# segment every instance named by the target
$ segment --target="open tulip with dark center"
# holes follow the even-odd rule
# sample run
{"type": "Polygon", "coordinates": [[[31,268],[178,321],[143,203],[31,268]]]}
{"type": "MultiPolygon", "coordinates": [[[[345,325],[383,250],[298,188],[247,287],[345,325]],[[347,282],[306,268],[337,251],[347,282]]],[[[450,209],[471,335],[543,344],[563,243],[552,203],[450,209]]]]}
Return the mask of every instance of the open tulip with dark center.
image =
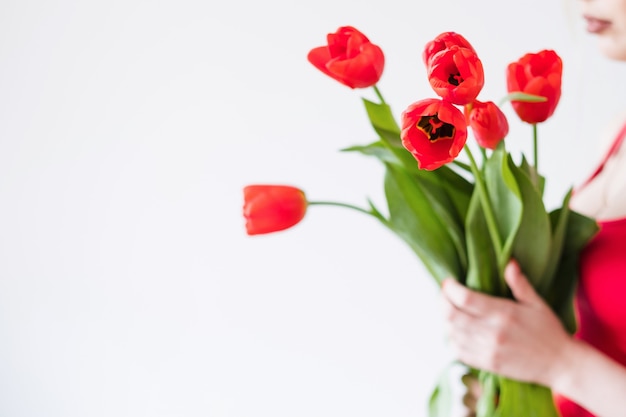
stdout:
{"type": "Polygon", "coordinates": [[[403,145],[417,159],[419,169],[434,170],[454,160],[463,148],[467,139],[467,127],[463,113],[451,103],[443,100],[431,98],[418,101],[410,105],[401,115],[401,137],[403,145]]]}

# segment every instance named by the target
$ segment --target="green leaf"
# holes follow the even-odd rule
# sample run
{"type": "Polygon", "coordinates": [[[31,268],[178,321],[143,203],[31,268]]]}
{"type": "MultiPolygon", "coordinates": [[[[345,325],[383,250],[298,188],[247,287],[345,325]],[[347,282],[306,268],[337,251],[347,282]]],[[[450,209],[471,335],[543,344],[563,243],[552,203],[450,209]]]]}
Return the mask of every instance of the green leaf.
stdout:
{"type": "MultiPolygon", "coordinates": [[[[340,151],[349,152],[358,152],[364,155],[375,157],[384,163],[393,163],[402,166],[404,166],[403,162],[398,157],[382,140],[377,141],[366,145],[357,145],[342,149],[340,151]]],[[[413,160],[413,165],[415,165],[415,170],[418,170],[415,160],[413,160]]]]}
{"type": "Polygon", "coordinates": [[[448,230],[449,225],[441,221],[441,213],[435,210],[421,183],[417,181],[415,176],[393,164],[386,163],[385,191],[389,209],[389,227],[411,247],[434,278],[440,283],[444,279],[450,277],[462,278],[463,273],[462,266],[456,246],[448,230]]]}
{"type": "Polygon", "coordinates": [[[391,108],[386,104],[375,103],[366,99],[363,99],[364,104],[371,124],[380,137],[389,144],[395,147],[402,147],[400,139],[400,129],[391,111],[391,108]]]}
{"type": "Polygon", "coordinates": [[[514,242],[523,218],[523,197],[515,175],[510,166],[510,157],[501,143],[486,161],[484,171],[485,181],[496,219],[498,229],[503,245],[501,253],[501,258],[497,260],[498,270],[501,277],[505,266],[510,258],[514,242]]]}
{"type": "Polygon", "coordinates": [[[494,415],[500,417],[559,417],[554,402],[553,395],[550,389],[544,386],[512,380],[507,378],[499,377],[500,392],[497,410],[494,415]]]}
{"type": "Polygon", "coordinates": [[[447,231],[456,249],[459,259],[462,273],[467,270],[467,258],[466,254],[464,221],[473,188],[466,180],[450,170],[445,168],[440,170],[430,171],[421,170],[417,173],[413,175],[414,181],[418,183],[442,223],[447,226],[447,231]]]}
{"type": "Polygon", "coordinates": [[[520,164],[520,168],[526,173],[533,183],[537,186],[539,192],[543,197],[545,186],[545,177],[541,176],[538,172],[534,166],[529,163],[524,155],[522,155],[522,160],[520,164]]]}
{"type": "MultiPolygon", "coordinates": [[[[580,253],[590,240],[598,231],[599,227],[596,221],[571,210],[568,216],[565,236],[563,240],[562,252],[557,270],[552,279],[552,284],[546,296],[546,300],[560,318],[569,332],[573,334],[577,327],[574,309],[574,298],[576,286],[579,278],[579,259],[580,253]]],[[[558,210],[551,215],[555,217],[561,215],[558,210]]]]}
{"type": "Polygon", "coordinates": [[[571,188],[565,195],[561,208],[550,213],[551,226],[553,233],[551,241],[550,254],[546,268],[540,280],[540,285],[537,291],[544,296],[547,295],[552,285],[552,281],[562,256],[564,241],[567,232],[567,228],[570,211],[569,207],[569,203],[571,195],[571,188]]]}
{"type": "Polygon", "coordinates": [[[342,149],[345,152],[358,152],[367,156],[374,156],[382,162],[395,164],[413,173],[419,174],[422,170],[419,169],[416,160],[410,152],[404,148],[397,148],[390,145],[382,139],[367,145],[357,145],[342,149]]]}
{"type": "MultiPolygon", "coordinates": [[[[372,102],[364,98],[363,100],[368,117],[372,126],[379,136],[383,145],[393,153],[397,159],[389,162],[397,163],[401,163],[405,169],[415,172],[419,169],[416,160],[406,148],[402,144],[400,134],[400,129],[391,111],[390,107],[386,104],[381,104],[372,102]]],[[[349,150],[356,150],[356,147],[346,148],[349,150]]]]}
{"type": "Polygon", "coordinates": [[[459,216],[463,223],[466,217],[470,201],[475,185],[463,176],[447,166],[443,166],[432,172],[439,177],[442,185],[446,190],[459,216]]]}
{"type": "Polygon", "coordinates": [[[378,209],[373,202],[369,199],[367,200],[370,208],[371,213],[385,224],[386,224],[387,221],[384,216],[378,209]]]}
{"type": "Polygon", "coordinates": [[[496,405],[499,399],[499,380],[498,376],[492,373],[484,371],[479,371],[479,380],[481,388],[481,394],[478,400],[476,408],[476,417],[493,417],[496,409],[496,405]]]}
{"type": "Polygon", "coordinates": [[[453,397],[453,393],[450,382],[450,377],[449,372],[452,365],[449,365],[441,372],[436,385],[429,399],[429,417],[449,417],[452,410],[453,397]]]}
{"type": "Polygon", "coordinates": [[[550,217],[546,210],[540,193],[526,173],[514,164],[511,158],[509,158],[509,166],[514,175],[519,188],[523,205],[521,222],[513,246],[512,255],[519,263],[526,276],[535,288],[539,288],[550,257],[550,251],[552,236],[550,217]]]}
{"type": "Polygon", "coordinates": [[[589,241],[599,230],[599,225],[595,220],[591,218],[574,211],[572,211],[568,219],[567,233],[563,249],[564,255],[567,254],[579,253],[586,245],[589,241]]]}
{"type": "Polygon", "coordinates": [[[467,263],[465,245],[465,236],[463,224],[473,187],[469,181],[448,167],[443,167],[433,171],[420,170],[412,156],[404,149],[404,153],[410,157],[410,163],[399,160],[397,152],[393,152],[386,143],[381,140],[365,146],[354,146],[344,150],[349,151],[355,151],[367,155],[374,156],[385,164],[393,165],[400,171],[405,171],[412,179],[424,194],[426,200],[432,205],[434,212],[438,213],[442,223],[447,225],[447,232],[456,249],[461,267],[461,271],[465,271],[467,263]]]}
{"type": "Polygon", "coordinates": [[[529,94],[521,92],[511,92],[502,98],[499,103],[500,107],[508,101],[536,102],[543,102],[547,101],[547,98],[543,96],[529,94]]]}
{"type": "Polygon", "coordinates": [[[472,196],[465,221],[468,263],[468,267],[465,285],[469,288],[490,294],[501,294],[504,290],[499,275],[496,254],[494,250],[494,245],[491,239],[478,191],[476,190],[472,196]]]}

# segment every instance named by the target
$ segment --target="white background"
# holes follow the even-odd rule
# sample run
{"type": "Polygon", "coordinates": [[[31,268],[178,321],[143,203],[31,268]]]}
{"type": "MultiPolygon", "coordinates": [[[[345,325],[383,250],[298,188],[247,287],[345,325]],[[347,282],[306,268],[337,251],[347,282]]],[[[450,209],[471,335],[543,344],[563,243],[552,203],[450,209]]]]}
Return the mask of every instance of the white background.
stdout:
{"type": "MultiPolygon", "coordinates": [[[[243,185],[254,183],[281,183],[301,186],[312,200],[337,200],[364,206],[368,196],[384,209],[381,168],[375,160],[339,152],[342,147],[374,141],[360,98],[375,98],[371,90],[351,90],[318,72],[305,60],[308,50],[325,43],[325,35],[344,25],[354,25],[385,51],[387,62],[379,87],[397,115],[411,102],[432,96],[421,60],[421,47],[437,33],[452,30],[463,34],[477,49],[486,70],[486,86],[479,98],[496,101],[505,94],[504,66],[527,52],[554,48],[564,59],[563,99],[553,118],[540,127],[540,165],[548,180],[547,201],[556,204],[568,187],[582,180],[593,167],[598,131],[621,111],[626,91],[621,66],[604,60],[582,29],[572,2],[459,0],[422,1],[372,0],[263,1],[5,0],[0,3],[0,417],[166,416],[251,417],[422,417],[437,374],[451,361],[440,319],[438,288],[409,249],[374,220],[347,210],[315,206],[295,228],[275,235],[247,237],[241,212],[243,185]]],[[[508,148],[529,151],[531,131],[506,107],[512,129],[508,148]]]]}

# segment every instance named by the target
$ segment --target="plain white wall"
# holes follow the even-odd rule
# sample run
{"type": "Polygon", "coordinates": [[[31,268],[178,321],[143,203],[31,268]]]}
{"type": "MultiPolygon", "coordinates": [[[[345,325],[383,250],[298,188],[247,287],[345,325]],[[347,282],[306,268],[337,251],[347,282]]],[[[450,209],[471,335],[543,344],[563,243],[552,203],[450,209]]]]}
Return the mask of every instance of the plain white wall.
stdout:
{"type": "MultiPolygon", "coordinates": [[[[376,139],[359,100],[374,97],[370,90],[352,91],[318,72],[306,60],[307,50],[324,43],[326,34],[345,24],[359,28],[385,51],[388,62],[379,86],[397,116],[409,103],[431,95],[420,56],[424,43],[442,31],[454,30],[466,36],[479,52],[486,70],[486,85],[480,98],[498,100],[505,92],[504,67],[527,52],[551,47],[563,57],[565,68],[563,99],[554,117],[540,128],[541,165],[548,178],[548,201],[557,202],[568,187],[585,177],[594,164],[596,132],[624,106],[626,85],[615,81],[623,67],[602,59],[564,2],[537,0],[521,2],[442,0],[437,2],[385,0],[252,1],[4,0],[0,5],[0,415],[8,417],[163,416],[258,417],[423,416],[435,378],[451,359],[439,317],[438,288],[406,246],[370,218],[343,209],[314,208],[296,228],[279,234],[247,237],[241,212],[243,186],[252,183],[286,183],[303,187],[311,199],[332,199],[363,205],[368,197],[383,207],[382,170],[375,160],[337,150],[376,139]]],[[[509,148],[529,151],[530,128],[517,121],[507,106],[512,130],[509,148]]]]}

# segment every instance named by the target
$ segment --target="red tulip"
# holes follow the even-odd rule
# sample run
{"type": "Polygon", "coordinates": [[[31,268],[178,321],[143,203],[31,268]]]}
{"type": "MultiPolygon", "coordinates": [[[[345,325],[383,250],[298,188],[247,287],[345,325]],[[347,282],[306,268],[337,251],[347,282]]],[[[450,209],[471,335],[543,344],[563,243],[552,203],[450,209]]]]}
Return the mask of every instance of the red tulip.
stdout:
{"type": "Polygon", "coordinates": [[[446,100],[458,105],[465,105],[474,101],[483,87],[484,83],[484,71],[481,61],[473,50],[454,45],[449,48],[437,53],[430,58],[428,68],[428,78],[430,83],[436,94],[446,100]]]}
{"type": "Polygon", "coordinates": [[[371,43],[366,36],[353,27],[347,26],[339,28],[335,33],[327,35],[327,45],[314,48],[308,54],[308,60],[322,72],[350,88],[364,88],[373,86],[380,80],[384,67],[384,55],[380,47],[371,43]]]}
{"type": "Polygon", "coordinates": [[[487,102],[474,101],[472,104],[465,107],[465,112],[466,118],[477,142],[482,148],[495,149],[500,142],[508,134],[509,128],[507,118],[497,105],[491,101],[487,102]]]}
{"type": "Polygon", "coordinates": [[[307,200],[303,191],[295,187],[283,185],[250,185],[243,188],[244,196],[244,201],[243,214],[246,220],[246,230],[248,235],[253,235],[271,233],[289,228],[300,222],[303,218],[306,212],[307,206],[307,200]]]}
{"type": "Polygon", "coordinates": [[[402,130],[401,137],[404,147],[411,152],[418,162],[418,168],[426,170],[434,170],[454,160],[463,148],[467,138],[467,128],[464,116],[458,108],[446,101],[432,98],[418,101],[410,105],[401,115],[402,130]]]}
{"type": "Polygon", "coordinates": [[[507,88],[509,92],[522,92],[544,97],[548,100],[544,102],[532,102],[512,101],[511,103],[518,116],[525,122],[532,124],[543,122],[553,114],[559,101],[561,95],[562,59],[553,50],[543,50],[537,53],[530,53],[525,55],[517,61],[509,64],[507,68],[507,88]]]}
{"type": "Polygon", "coordinates": [[[429,66],[430,58],[437,53],[454,46],[456,46],[468,49],[475,53],[475,51],[471,44],[461,35],[454,32],[444,32],[439,35],[427,43],[423,51],[422,57],[424,62],[427,67],[429,66]]]}

